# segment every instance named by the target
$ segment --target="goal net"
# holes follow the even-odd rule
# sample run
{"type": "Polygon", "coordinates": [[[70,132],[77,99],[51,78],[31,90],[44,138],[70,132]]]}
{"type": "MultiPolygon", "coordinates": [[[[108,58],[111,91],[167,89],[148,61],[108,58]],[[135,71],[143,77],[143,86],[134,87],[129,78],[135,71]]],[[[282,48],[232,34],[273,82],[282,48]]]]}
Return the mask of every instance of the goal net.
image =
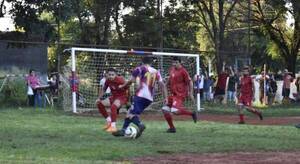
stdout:
{"type": "MultiPolygon", "coordinates": [[[[62,85],[64,89],[62,93],[63,103],[64,110],[76,112],[83,112],[97,109],[95,103],[98,96],[100,85],[100,81],[104,76],[105,71],[111,68],[116,69],[118,74],[123,76],[125,80],[129,80],[131,76],[131,71],[137,66],[141,64],[142,57],[146,55],[150,55],[154,57],[153,67],[159,70],[165,82],[169,76],[168,70],[172,65],[172,57],[177,56],[182,60],[182,65],[185,67],[192,79],[195,75],[199,75],[200,58],[198,54],[169,53],[163,52],[128,51],[124,50],[103,49],[85,48],[78,48],[74,47],[70,49],[71,55],[66,66],[63,68],[62,85]]],[[[146,110],[160,110],[162,106],[163,100],[162,94],[157,84],[155,86],[155,91],[154,100],[151,106],[146,110]]],[[[184,105],[192,110],[200,110],[200,96],[196,90],[195,91],[195,98],[196,102],[193,102],[188,98],[184,105]]],[[[136,84],[133,84],[130,88],[130,95],[133,96],[135,92],[136,84]]]]}

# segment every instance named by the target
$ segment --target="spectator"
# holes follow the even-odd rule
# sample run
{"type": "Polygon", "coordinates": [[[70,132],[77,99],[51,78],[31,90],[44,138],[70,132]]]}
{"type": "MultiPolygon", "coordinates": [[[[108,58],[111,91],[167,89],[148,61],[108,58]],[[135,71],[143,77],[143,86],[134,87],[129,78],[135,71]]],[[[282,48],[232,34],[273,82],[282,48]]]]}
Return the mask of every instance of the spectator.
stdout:
{"type": "Polygon", "coordinates": [[[268,86],[269,76],[263,71],[262,70],[261,74],[256,77],[256,81],[260,82],[259,83],[259,99],[261,104],[267,104],[267,102],[264,102],[268,99],[266,97],[265,99],[265,94],[267,97],[268,86]],[[266,87],[265,85],[266,83],[266,87]]]}
{"type": "Polygon", "coordinates": [[[211,99],[211,87],[213,87],[214,81],[212,77],[206,76],[204,80],[203,95],[204,102],[205,101],[210,101],[211,99]]]}
{"type": "Polygon", "coordinates": [[[290,93],[290,85],[293,80],[292,76],[290,75],[291,73],[287,71],[289,70],[285,69],[283,73],[283,81],[282,94],[283,98],[282,103],[284,104],[288,104],[290,101],[289,97],[290,93]]]}
{"type": "Polygon", "coordinates": [[[274,75],[270,75],[269,83],[268,86],[269,86],[268,91],[268,95],[267,93],[268,97],[268,104],[271,105],[275,102],[274,101],[276,95],[277,89],[277,85],[276,81],[274,77],[274,75]]]}
{"type": "MultiPolygon", "coordinates": [[[[237,73],[237,71],[234,72],[235,73],[230,74],[228,82],[227,95],[227,99],[229,102],[233,102],[235,101],[236,93],[237,84],[239,80],[237,73]]],[[[230,71],[233,72],[232,68],[233,67],[230,67],[230,71]]]]}
{"type": "Polygon", "coordinates": [[[198,89],[199,89],[199,93],[200,93],[201,100],[203,100],[203,94],[204,80],[205,78],[201,71],[200,70],[200,74],[198,78],[196,74],[194,77],[194,81],[193,79],[194,83],[194,96],[198,95],[197,94],[198,89]]]}
{"type": "Polygon", "coordinates": [[[26,80],[28,88],[27,95],[28,93],[29,106],[34,106],[36,105],[36,101],[39,97],[38,93],[36,88],[40,86],[40,82],[33,69],[30,69],[29,74],[26,78],[26,80]]]}
{"type": "Polygon", "coordinates": [[[219,101],[220,103],[224,100],[226,85],[227,79],[229,76],[229,69],[227,68],[225,68],[225,61],[223,64],[222,71],[218,76],[217,82],[214,95],[214,99],[215,101],[219,101]]]}

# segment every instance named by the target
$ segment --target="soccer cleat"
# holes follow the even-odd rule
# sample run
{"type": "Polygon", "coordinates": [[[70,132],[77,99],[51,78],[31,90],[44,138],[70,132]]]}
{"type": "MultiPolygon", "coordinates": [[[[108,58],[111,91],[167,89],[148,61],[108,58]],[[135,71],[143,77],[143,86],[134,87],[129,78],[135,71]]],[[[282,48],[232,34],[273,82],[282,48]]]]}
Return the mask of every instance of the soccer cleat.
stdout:
{"type": "Polygon", "coordinates": [[[295,125],[295,127],[300,129],[300,124],[296,124],[298,125],[295,125]]]}
{"type": "Polygon", "coordinates": [[[192,118],[195,124],[197,121],[197,113],[195,112],[192,113],[192,118]]]}
{"type": "Polygon", "coordinates": [[[245,122],[243,121],[239,121],[238,124],[245,124],[245,122]]]}
{"type": "Polygon", "coordinates": [[[263,121],[263,116],[261,112],[259,112],[258,115],[261,121],[262,119],[263,121]]]}
{"type": "Polygon", "coordinates": [[[106,130],[110,128],[111,127],[111,123],[110,122],[108,123],[104,126],[103,125],[103,130],[106,130]]]}
{"type": "Polygon", "coordinates": [[[121,129],[122,130],[117,130],[116,132],[112,132],[112,135],[116,137],[120,137],[125,135],[125,130],[121,129]]]}
{"type": "Polygon", "coordinates": [[[135,138],[139,138],[142,134],[143,132],[146,128],[144,124],[140,124],[138,127],[138,132],[135,138]]]}
{"type": "Polygon", "coordinates": [[[117,132],[118,131],[116,127],[114,127],[110,126],[106,131],[110,133],[117,132]]]}
{"type": "Polygon", "coordinates": [[[170,128],[165,132],[170,133],[176,133],[176,129],[174,128],[170,128]]]}

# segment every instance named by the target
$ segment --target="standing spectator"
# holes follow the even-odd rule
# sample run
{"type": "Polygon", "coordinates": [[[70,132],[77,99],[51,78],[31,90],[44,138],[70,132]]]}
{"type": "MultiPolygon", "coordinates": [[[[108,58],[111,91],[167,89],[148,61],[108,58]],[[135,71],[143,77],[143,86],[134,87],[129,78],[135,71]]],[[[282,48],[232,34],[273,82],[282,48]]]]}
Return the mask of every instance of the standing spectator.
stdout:
{"type": "Polygon", "coordinates": [[[256,81],[260,82],[259,83],[259,100],[261,104],[262,104],[266,103],[265,104],[268,102],[265,102],[265,92],[267,97],[267,93],[266,92],[268,91],[267,87],[268,89],[268,84],[269,76],[263,71],[262,70],[261,74],[256,77],[256,81]],[[266,83],[266,87],[265,85],[266,83]]]}
{"type": "Polygon", "coordinates": [[[196,96],[199,88],[199,91],[200,95],[202,101],[203,99],[203,93],[204,81],[205,77],[201,71],[200,70],[200,74],[198,78],[196,74],[194,77],[194,81],[193,79],[194,83],[194,96],[196,96]]]}
{"type": "Polygon", "coordinates": [[[300,92],[300,75],[298,75],[298,77],[296,79],[295,83],[297,90],[297,94],[299,94],[300,92]]]}
{"type": "Polygon", "coordinates": [[[277,89],[277,85],[276,81],[274,77],[274,75],[270,75],[270,77],[268,85],[269,86],[268,91],[268,95],[267,93],[268,97],[268,104],[271,105],[275,102],[274,101],[276,95],[277,89]]]}
{"type": "Polygon", "coordinates": [[[283,98],[282,102],[283,104],[287,104],[289,103],[290,87],[291,83],[293,80],[292,76],[290,74],[286,68],[283,73],[283,81],[282,94],[283,98]]]}
{"type": "MultiPolygon", "coordinates": [[[[228,84],[227,95],[227,99],[229,102],[233,102],[235,101],[236,93],[237,84],[239,79],[237,73],[237,71],[235,71],[232,75],[231,73],[229,79],[228,84]]],[[[233,72],[232,67],[230,67],[230,71],[233,72]]]]}
{"type": "Polygon", "coordinates": [[[206,76],[204,80],[203,95],[204,102],[205,101],[210,101],[211,99],[211,87],[213,87],[214,81],[212,77],[206,76]]]}
{"type": "Polygon", "coordinates": [[[35,106],[37,102],[36,102],[39,97],[38,93],[36,89],[36,88],[40,86],[40,82],[38,78],[35,73],[35,70],[31,69],[30,68],[29,74],[26,78],[26,80],[28,88],[27,95],[28,93],[29,106],[35,106]]]}
{"type": "Polygon", "coordinates": [[[225,61],[223,64],[222,71],[218,76],[217,82],[214,95],[214,99],[215,101],[219,101],[220,103],[224,100],[226,85],[227,79],[229,76],[229,69],[227,68],[225,68],[225,61]]]}

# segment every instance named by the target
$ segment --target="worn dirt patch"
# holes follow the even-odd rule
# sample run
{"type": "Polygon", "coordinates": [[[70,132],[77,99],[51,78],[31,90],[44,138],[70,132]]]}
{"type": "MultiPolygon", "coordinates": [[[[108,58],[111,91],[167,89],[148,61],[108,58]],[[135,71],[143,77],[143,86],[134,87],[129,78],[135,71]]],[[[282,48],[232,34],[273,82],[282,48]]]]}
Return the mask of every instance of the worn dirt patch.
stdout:
{"type": "Polygon", "coordinates": [[[300,163],[300,152],[238,152],[234,153],[216,153],[194,154],[182,154],[164,155],[149,157],[134,158],[126,160],[126,161],[138,164],[181,164],[185,163],[192,164],[207,164],[205,163],[214,164],[254,164],[252,163],[259,164],[293,164],[300,163]]]}

